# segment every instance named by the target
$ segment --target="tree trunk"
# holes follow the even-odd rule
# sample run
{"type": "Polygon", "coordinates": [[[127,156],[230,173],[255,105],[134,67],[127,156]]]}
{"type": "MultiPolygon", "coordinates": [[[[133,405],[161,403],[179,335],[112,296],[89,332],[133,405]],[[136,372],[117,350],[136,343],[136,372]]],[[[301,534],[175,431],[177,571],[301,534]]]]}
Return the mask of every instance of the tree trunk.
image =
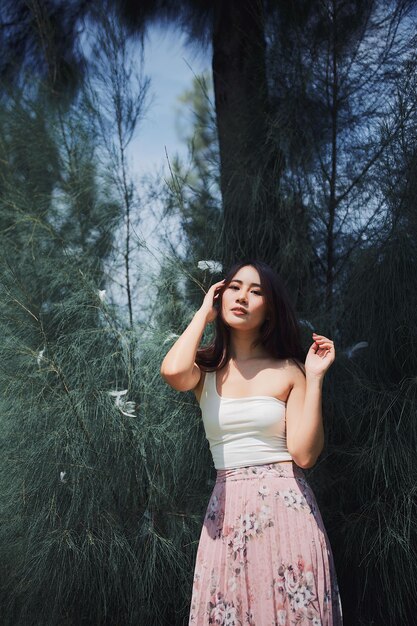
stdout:
{"type": "Polygon", "coordinates": [[[213,33],[213,59],[212,64],[221,169],[221,186],[224,219],[222,237],[223,264],[227,266],[234,260],[248,256],[255,256],[277,266],[279,242],[278,186],[282,167],[282,159],[276,147],[268,136],[268,96],[265,61],[265,45],[263,3],[258,0],[233,0],[219,4],[214,16],[213,33]]]}

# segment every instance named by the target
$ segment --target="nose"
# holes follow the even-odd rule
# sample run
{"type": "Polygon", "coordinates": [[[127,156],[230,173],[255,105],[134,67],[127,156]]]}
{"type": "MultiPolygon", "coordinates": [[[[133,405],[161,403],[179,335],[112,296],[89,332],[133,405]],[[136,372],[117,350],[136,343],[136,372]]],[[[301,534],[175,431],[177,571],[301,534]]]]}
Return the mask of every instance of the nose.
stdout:
{"type": "Polygon", "coordinates": [[[238,297],[237,295],[237,300],[240,301],[246,301],[246,296],[243,292],[239,292],[238,297]]]}

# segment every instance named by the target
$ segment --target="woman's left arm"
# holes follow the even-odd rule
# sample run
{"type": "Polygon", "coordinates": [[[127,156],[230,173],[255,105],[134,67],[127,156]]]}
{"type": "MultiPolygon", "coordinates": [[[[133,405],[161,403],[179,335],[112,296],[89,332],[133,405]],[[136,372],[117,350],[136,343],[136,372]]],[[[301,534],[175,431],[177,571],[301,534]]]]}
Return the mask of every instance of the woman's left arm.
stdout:
{"type": "Polygon", "coordinates": [[[324,434],[322,414],[322,388],[325,373],[335,359],[335,353],[333,341],[323,336],[313,333],[314,341],[308,352],[305,363],[306,376],[297,368],[294,378],[293,385],[287,401],[286,413],[287,447],[296,464],[303,468],[309,468],[314,465],[324,446],[324,434]]]}

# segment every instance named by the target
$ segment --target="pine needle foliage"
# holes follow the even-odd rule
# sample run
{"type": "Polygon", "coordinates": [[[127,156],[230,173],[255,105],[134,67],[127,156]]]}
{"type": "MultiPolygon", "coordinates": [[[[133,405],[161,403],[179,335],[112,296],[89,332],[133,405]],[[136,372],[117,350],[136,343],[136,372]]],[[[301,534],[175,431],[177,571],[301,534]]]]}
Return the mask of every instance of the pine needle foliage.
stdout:
{"type": "MultiPolygon", "coordinates": [[[[218,149],[205,100],[196,98],[197,84],[189,96],[197,102],[202,123],[196,130],[192,166],[173,163],[171,184],[164,198],[167,210],[180,216],[183,253],[162,260],[160,271],[145,269],[155,291],[147,321],[125,327],[119,305],[106,297],[109,280],[104,268],[114,251],[114,233],[124,212],[119,199],[103,183],[97,152],[105,154],[83,101],[59,116],[19,94],[0,109],[0,243],[1,247],[0,306],[0,494],[0,612],[5,626],[187,624],[195,555],[204,512],[216,476],[194,394],[176,392],[163,382],[158,369],[171,344],[186,327],[214,276],[197,265],[200,260],[223,258],[216,237],[223,226],[217,169],[205,166],[218,149]]],[[[416,556],[416,297],[415,147],[413,117],[412,67],[394,79],[401,96],[390,100],[397,135],[380,125],[371,145],[380,156],[356,183],[349,152],[340,151],[350,192],[376,218],[357,232],[355,220],[342,217],[343,234],[334,241],[342,270],[328,276],[337,296],[337,306],[323,304],[323,272],[311,272],[311,250],[319,261],[325,257],[326,247],[306,240],[307,224],[319,214],[324,226],[329,226],[328,202],[315,183],[322,175],[319,154],[304,152],[306,162],[288,160],[281,201],[290,237],[280,247],[281,266],[303,305],[303,325],[335,339],[337,360],[326,377],[323,402],[326,439],[324,454],[306,476],[314,488],[334,552],[346,625],[413,624],[417,594],[413,566],[416,556]]],[[[288,155],[300,138],[288,124],[288,155]]],[[[317,112],[315,108],[304,124],[308,127],[317,112]]],[[[315,221],[311,229],[312,241],[318,229],[315,221]]],[[[208,328],[202,343],[210,340],[208,328]]]]}
{"type": "MultiPolygon", "coordinates": [[[[399,135],[381,161],[368,189],[369,196],[376,202],[372,189],[378,178],[384,209],[365,231],[369,237],[358,240],[354,221],[350,222],[348,231],[337,249],[345,267],[335,282],[337,305],[331,311],[320,303],[321,284],[312,277],[303,294],[305,308],[300,314],[306,326],[335,339],[337,361],[326,376],[323,401],[326,442],[325,449],[318,462],[307,474],[316,494],[334,552],[341,591],[345,623],[367,625],[412,623],[417,595],[413,567],[415,556],[415,479],[416,419],[415,388],[416,268],[415,173],[415,162],[410,145],[399,135]]],[[[189,246],[185,246],[182,271],[187,287],[187,295],[196,306],[201,300],[201,290],[196,281],[196,250],[215,250],[210,234],[214,220],[202,229],[200,217],[204,212],[204,195],[194,194],[195,205],[187,204],[188,219],[183,226],[189,246]]],[[[188,202],[187,180],[184,176],[177,184],[183,195],[172,195],[174,207],[176,197],[188,202]]],[[[406,115],[404,133],[410,137],[414,128],[406,115]]],[[[175,279],[175,273],[165,271],[167,289],[175,279]]],[[[178,335],[186,325],[177,324],[178,316],[172,326],[178,335]]],[[[413,104],[407,87],[407,113],[413,104]]],[[[391,112],[399,124],[400,112],[393,107],[391,112]]],[[[385,138],[382,131],[378,138],[385,147],[385,138]]],[[[292,196],[288,195],[288,207],[294,206],[292,196]]],[[[305,347],[309,345],[310,337],[306,335],[305,347]]],[[[180,402],[182,394],[178,393],[176,402],[180,402]]],[[[204,183],[210,186],[209,174],[204,183]]],[[[184,296],[178,292],[178,302],[184,296]]]]}
{"type": "MultiPolygon", "coordinates": [[[[386,124],[375,124],[372,149],[379,159],[374,159],[365,179],[352,179],[352,193],[357,196],[362,226],[353,218],[344,220],[345,232],[334,243],[341,270],[334,273],[334,304],[329,308],[323,299],[322,282],[325,274],[313,272],[303,287],[303,321],[317,332],[335,338],[337,361],[326,376],[323,401],[326,444],[318,463],[307,474],[316,494],[334,552],[341,591],[345,623],[366,626],[410,624],[415,620],[417,591],[414,573],[416,534],[416,395],[416,283],[415,152],[413,138],[415,134],[415,96],[412,59],[406,62],[401,50],[413,56],[407,47],[400,47],[397,56],[403,63],[379,85],[380,94],[390,88],[391,103],[386,124]]],[[[205,242],[212,251],[209,229],[199,231],[201,207],[192,220],[193,211],[183,230],[199,239],[189,238],[190,243],[205,242]]],[[[330,223],[325,213],[326,199],[316,194],[315,206],[305,203],[306,217],[313,221],[312,234],[316,234],[315,209],[322,211],[323,224],[330,223]]],[[[292,209],[302,200],[291,194],[290,184],[284,191],[283,203],[292,209]]],[[[188,274],[196,264],[195,245],[186,246],[188,274]]],[[[354,166],[348,148],[342,145],[343,162],[352,174],[354,166]]],[[[287,178],[298,182],[298,163],[289,163],[287,178]]],[[[320,167],[313,161],[305,165],[312,177],[322,175],[320,167]]],[[[409,33],[407,23],[400,32],[399,44],[404,43],[409,33]]],[[[299,266],[308,259],[305,246],[299,245],[303,259],[294,260],[299,266]]],[[[362,149],[364,154],[371,144],[362,136],[362,149]]],[[[319,243],[314,253],[322,255],[326,248],[319,243]]],[[[296,258],[298,249],[294,245],[289,252],[296,258]]],[[[318,186],[303,190],[315,194],[318,186]]],[[[297,129],[288,128],[288,133],[290,137],[297,129]]],[[[353,117],[359,109],[352,108],[353,117]]],[[[372,101],[364,99],[366,107],[372,101]]],[[[395,63],[395,54],[389,60],[395,63]]]]}
{"type": "Polygon", "coordinates": [[[3,624],[17,626],[165,624],[187,623],[194,559],[208,494],[213,485],[214,473],[195,400],[190,393],[180,397],[159,376],[159,366],[176,333],[190,322],[191,309],[184,298],[184,278],[177,264],[167,264],[155,279],[157,290],[155,319],[147,329],[142,323],[128,330],[121,321],[116,304],[107,301],[104,268],[107,255],[112,254],[112,236],[122,210],[109,191],[100,192],[100,169],[96,162],[92,130],[81,106],[61,118],[35,107],[40,130],[32,143],[19,140],[31,111],[15,104],[2,119],[3,162],[1,194],[1,227],[0,326],[3,341],[0,348],[0,406],[0,608],[3,624]],[[25,160],[16,158],[22,150],[25,160]]]}
{"type": "MultiPolygon", "coordinates": [[[[325,503],[324,509],[336,554],[346,624],[412,624],[415,618],[417,594],[415,572],[417,533],[416,479],[417,415],[416,375],[417,363],[417,286],[415,270],[417,259],[414,183],[415,160],[412,155],[404,165],[401,179],[396,179],[396,196],[387,197],[390,217],[380,235],[380,241],[356,251],[344,286],[344,313],[340,323],[342,346],[365,340],[368,345],[354,354],[349,349],[338,357],[337,366],[330,374],[327,389],[332,391],[326,404],[332,425],[329,435],[332,442],[331,455],[324,461],[323,476],[328,476],[319,489],[325,503]]],[[[392,170],[383,173],[392,177],[392,170]]]]}
{"type": "MultiPolygon", "coordinates": [[[[29,348],[37,324],[26,324],[30,301],[11,302],[1,317],[8,320],[8,337],[2,356],[9,363],[14,353],[21,352],[21,363],[2,371],[1,385],[4,390],[1,433],[2,536],[1,545],[4,578],[3,589],[4,612],[12,624],[60,624],[65,617],[69,624],[182,623],[187,612],[193,560],[207,494],[201,493],[201,485],[212,486],[212,471],[207,447],[192,399],[182,399],[161,381],[156,363],[161,361],[169,343],[154,333],[151,340],[142,340],[140,362],[133,358],[135,377],[130,369],[132,337],[116,328],[88,281],[74,283],[74,295],[52,314],[53,326],[59,332],[45,337],[41,322],[38,333],[48,342],[39,364],[29,348]],[[128,389],[128,399],[135,398],[135,415],[126,415],[116,406],[108,391],[128,389]],[[16,342],[12,320],[25,328],[16,342]]],[[[12,284],[3,277],[3,285],[11,292],[12,284]]]]}

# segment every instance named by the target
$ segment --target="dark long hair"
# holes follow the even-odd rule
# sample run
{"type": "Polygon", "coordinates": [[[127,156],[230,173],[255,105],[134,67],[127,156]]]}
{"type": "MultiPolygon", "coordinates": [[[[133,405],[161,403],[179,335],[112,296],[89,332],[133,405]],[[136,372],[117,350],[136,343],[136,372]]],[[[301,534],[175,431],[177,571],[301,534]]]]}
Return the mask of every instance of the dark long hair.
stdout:
{"type": "Polygon", "coordinates": [[[219,310],[215,320],[215,336],[211,343],[197,350],[196,362],[202,370],[209,371],[220,369],[227,363],[230,357],[230,330],[221,317],[222,297],[225,290],[240,268],[249,265],[253,266],[259,273],[262,292],[266,300],[266,318],[260,328],[259,336],[254,345],[262,344],[273,358],[280,359],[290,358],[304,373],[304,364],[306,353],[302,346],[300,327],[288,291],[281,277],[265,262],[249,258],[234,263],[227,272],[225,278],[225,283],[218,292],[219,310]]]}

